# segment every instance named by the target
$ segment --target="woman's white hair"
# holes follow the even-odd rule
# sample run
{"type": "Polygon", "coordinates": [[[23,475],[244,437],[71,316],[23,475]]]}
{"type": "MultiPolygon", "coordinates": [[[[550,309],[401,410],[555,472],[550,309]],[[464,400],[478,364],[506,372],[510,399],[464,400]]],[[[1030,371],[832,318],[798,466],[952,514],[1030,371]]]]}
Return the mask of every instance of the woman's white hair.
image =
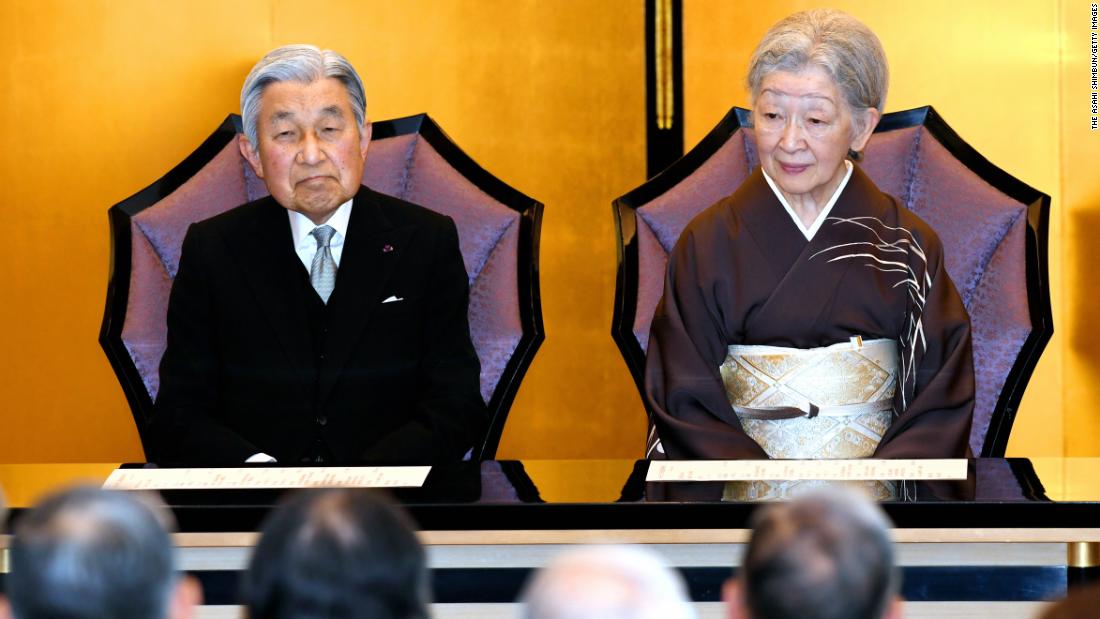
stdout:
{"type": "Polygon", "coordinates": [[[810,67],[817,67],[825,71],[837,86],[857,125],[857,132],[863,128],[864,114],[860,113],[869,108],[883,112],[888,86],[888,65],[885,53],[877,36],[862,22],[841,11],[829,9],[814,9],[793,14],[772,26],[755,49],[750,61],[747,82],[754,107],[764,77],[775,71],[798,72],[810,67]]]}

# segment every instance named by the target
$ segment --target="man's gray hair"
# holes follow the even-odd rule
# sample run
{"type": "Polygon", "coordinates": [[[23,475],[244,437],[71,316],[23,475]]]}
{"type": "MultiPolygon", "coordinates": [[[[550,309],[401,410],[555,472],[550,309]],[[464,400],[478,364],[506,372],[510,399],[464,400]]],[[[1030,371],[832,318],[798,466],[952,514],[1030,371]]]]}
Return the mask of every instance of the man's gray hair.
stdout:
{"type": "Polygon", "coordinates": [[[10,572],[7,578],[7,593],[15,619],[162,619],[167,616],[170,594],[178,579],[174,551],[168,533],[172,518],[155,498],[143,496],[138,497],[91,487],[78,487],[50,496],[17,522],[10,550],[10,572]]]}
{"type": "Polygon", "coordinates": [[[752,537],[743,562],[741,578],[746,604],[753,619],[791,619],[811,616],[821,619],[870,619],[883,617],[899,590],[901,580],[889,534],[890,524],[884,513],[865,496],[851,489],[832,488],[809,493],[788,503],[772,504],[754,514],[752,537]]]}
{"type": "Polygon", "coordinates": [[[681,578],[653,553],[634,547],[610,546],[586,548],[568,552],[556,558],[527,585],[521,597],[523,619],[694,619],[695,615],[681,578]]]}
{"type": "Polygon", "coordinates": [[[346,89],[358,127],[362,131],[366,117],[366,101],[362,81],[348,60],[340,54],[331,50],[322,50],[315,46],[298,44],[279,47],[269,52],[252,68],[243,85],[240,100],[243,128],[246,136],[254,148],[258,147],[257,138],[261,99],[265,87],[274,82],[292,81],[308,84],[324,78],[334,78],[342,82],[346,89]]]}
{"type": "Polygon", "coordinates": [[[792,14],[774,25],[764,36],[751,57],[747,81],[754,107],[764,77],[775,71],[798,72],[812,66],[821,68],[829,75],[837,86],[854,118],[857,129],[862,129],[863,115],[858,113],[870,108],[883,112],[888,86],[888,65],[885,53],[877,36],[862,22],[843,12],[830,9],[815,9],[792,14]]]}

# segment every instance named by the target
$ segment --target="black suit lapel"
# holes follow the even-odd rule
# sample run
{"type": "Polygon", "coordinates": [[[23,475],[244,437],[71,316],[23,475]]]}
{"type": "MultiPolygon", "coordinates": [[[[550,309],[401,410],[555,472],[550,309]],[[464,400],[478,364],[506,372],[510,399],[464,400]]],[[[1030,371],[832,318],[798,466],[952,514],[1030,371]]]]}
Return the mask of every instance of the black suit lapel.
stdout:
{"type": "Polygon", "coordinates": [[[359,346],[363,331],[372,314],[382,302],[386,284],[407,247],[414,227],[395,227],[385,217],[373,191],[362,186],[354,201],[348,227],[348,232],[337,275],[336,286],[330,299],[329,334],[326,340],[326,353],[321,365],[318,401],[323,405],[354,350],[359,346]]]}
{"type": "Polygon", "coordinates": [[[258,205],[253,226],[237,239],[226,239],[230,247],[236,249],[236,256],[245,273],[245,279],[254,292],[261,312],[269,320],[274,333],[293,365],[307,367],[312,364],[313,352],[306,301],[299,292],[299,284],[294,278],[302,278],[304,267],[295,252],[286,209],[269,198],[258,205]]]}

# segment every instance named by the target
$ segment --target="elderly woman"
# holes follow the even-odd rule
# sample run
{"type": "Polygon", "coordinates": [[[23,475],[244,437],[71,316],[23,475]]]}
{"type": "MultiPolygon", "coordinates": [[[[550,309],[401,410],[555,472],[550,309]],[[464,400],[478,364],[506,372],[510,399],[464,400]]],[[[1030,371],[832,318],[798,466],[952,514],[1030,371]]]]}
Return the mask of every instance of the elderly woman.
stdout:
{"type": "Polygon", "coordinates": [[[686,227],[671,255],[664,294],[654,317],[646,366],[646,393],[660,439],[649,456],[678,459],[715,458],[913,458],[965,456],[971,420],[974,386],[969,319],[945,268],[941,242],[931,228],[892,197],[881,192],[851,159],[858,159],[882,113],[888,80],[885,54],[876,36],[858,20],[838,11],[816,10],[794,14],[773,26],[752,56],[748,76],[759,165],[734,194],[705,210],[686,227]]]}

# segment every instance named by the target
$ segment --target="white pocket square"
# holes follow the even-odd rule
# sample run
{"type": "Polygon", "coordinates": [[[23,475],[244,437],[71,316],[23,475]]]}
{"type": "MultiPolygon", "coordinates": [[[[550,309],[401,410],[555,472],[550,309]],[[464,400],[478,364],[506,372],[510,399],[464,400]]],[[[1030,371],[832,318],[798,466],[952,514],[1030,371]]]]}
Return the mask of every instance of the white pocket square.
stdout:
{"type": "Polygon", "coordinates": [[[405,300],[401,297],[398,297],[392,295],[382,301],[383,304],[388,303],[395,302],[399,302],[405,300]]]}

